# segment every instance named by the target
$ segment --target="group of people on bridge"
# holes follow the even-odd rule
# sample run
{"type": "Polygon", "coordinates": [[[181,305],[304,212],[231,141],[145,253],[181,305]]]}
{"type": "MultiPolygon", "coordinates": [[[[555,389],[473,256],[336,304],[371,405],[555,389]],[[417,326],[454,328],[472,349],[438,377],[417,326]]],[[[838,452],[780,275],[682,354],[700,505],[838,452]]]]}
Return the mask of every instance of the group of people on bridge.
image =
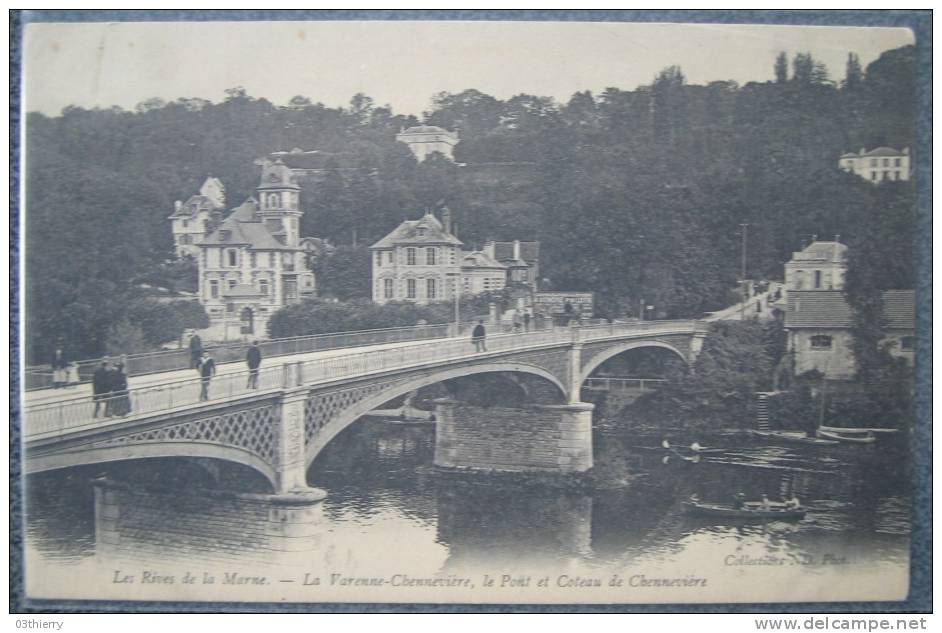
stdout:
{"type": "MultiPolygon", "coordinates": [[[[199,401],[209,401],[209,392],[211,380],[216,374],[216,363],[208,351],[202,348],[202,342],[197,333],[190,338],[189,346],[191,358],[191,368],[196,369],[200,376],[201,386],[199,401]]],[[[246,389],[258,389],[258,382],[260,366],[262,361],[262,354],[257,339],[252,344],[246,352],[246,363],[249,371],[246,389]]]]}
{"type": "Polygon", "coordinates": [[[94,408],[93,417],[97,418],[101,412],[105,417],[124,416],[130,413],[132,409],[131,401],[128,389],[128,379],[124,357],[112,366],[110,359],[103,359],[98,368],[94,371],[92,380],[94,408]]]}

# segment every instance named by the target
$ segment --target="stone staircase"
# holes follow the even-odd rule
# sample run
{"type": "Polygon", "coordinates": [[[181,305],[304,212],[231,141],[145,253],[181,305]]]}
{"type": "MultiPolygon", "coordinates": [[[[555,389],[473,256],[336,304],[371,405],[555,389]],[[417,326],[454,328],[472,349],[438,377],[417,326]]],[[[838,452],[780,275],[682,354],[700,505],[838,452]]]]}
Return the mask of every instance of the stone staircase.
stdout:
{"type": "Polygon", "coordinates": [[[766,431],[770,430],[769,422],[768,403],[769,394],[764,392],[760,392],[756,394],[757,399],[756,406],[756,424],[758,430],[766,431]]]}

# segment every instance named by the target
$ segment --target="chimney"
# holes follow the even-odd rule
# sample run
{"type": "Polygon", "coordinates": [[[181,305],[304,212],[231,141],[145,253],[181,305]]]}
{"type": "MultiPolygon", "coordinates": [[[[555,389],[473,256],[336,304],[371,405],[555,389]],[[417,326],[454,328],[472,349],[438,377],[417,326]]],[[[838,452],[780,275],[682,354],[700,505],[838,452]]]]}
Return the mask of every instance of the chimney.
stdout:
{"type": "Polygon", "coordinates": [[[458,223],[454,221],[452,229],[453,227],[452,235],[456,238],[458,238],[458,223]]]}
{"type": "Polygon", "coordinates": [[[177,199],[174,203],[174,208],[175,212],[179,212],[181,210],[182,206],[182,201],[177,199]]]}
{"type": "Polygon", "coordinates": [[[442,222],[444,231],[446,234],[451,233],[451,213],[447,206],[442,208],[442,222]]]}
{"type": "Polygon", "coordinates": [[[520,251],[520,240],[514,240],[513,245],[513,259],[517,260],[521,260],[520,251]]]}
{"type": "Polygon", "coordinates": [[[835,234],[834,239],[835,242],[840,243],[840,234],[835,234]]]}
{"type": "Polygon", "coordinates": [[[865,148],[862,147],[859,152],[860,156],[862,156],[864,155],[866,151],[865,148]]]}
{"type": "Polygon", "coordinates": [[[492,258],[495,258],[495,241],[486,241],[483,246],[483,250],[486,254],[492,258]]]}

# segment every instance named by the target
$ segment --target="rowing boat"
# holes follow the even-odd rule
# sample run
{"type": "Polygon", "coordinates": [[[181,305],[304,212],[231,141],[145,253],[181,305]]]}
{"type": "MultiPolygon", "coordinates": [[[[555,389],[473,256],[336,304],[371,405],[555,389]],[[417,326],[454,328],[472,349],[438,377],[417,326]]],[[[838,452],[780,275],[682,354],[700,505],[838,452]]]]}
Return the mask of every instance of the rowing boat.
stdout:
{"type": "Polygon", "coordinates": [[[863,435],[870,434],[898,433],[900,429],[892,428],[881,428],[877,427],[867,428],[850,428],[826,426],[823,425],[818,428],[826,432],[846,434],[859,434],[863,435]]]}
{"type": "Polygon", "coordinates": [[[833,446],[839,443],[837,440],[816,438],[801,432],[781,431],[771,431],[751,430],[751,433],[755,436],[769,439],[778,440],[783,442],[823,446],[833,446]]]}
{"type": "Polygon", "coordinates": [[[749,504],[745,507],[737,509],[727,505],[711,504],[688,501],[683,503],[687,513],[703,516],[751,521],[756,520],[795,520],[802,519],[807,512],[803,507],[791,508],[786,508],[779,503],[767,509],[755,504],[749,504]]]}
{"type": "Polygon", "coordinates": [[[846,443],[871,444],[875,442],[875,436],[870,433],[863,435],[854,433],[836,432],[823,430],[819,428],[817,432],[818,437],[827,440],[832,440],[846,443]]]}

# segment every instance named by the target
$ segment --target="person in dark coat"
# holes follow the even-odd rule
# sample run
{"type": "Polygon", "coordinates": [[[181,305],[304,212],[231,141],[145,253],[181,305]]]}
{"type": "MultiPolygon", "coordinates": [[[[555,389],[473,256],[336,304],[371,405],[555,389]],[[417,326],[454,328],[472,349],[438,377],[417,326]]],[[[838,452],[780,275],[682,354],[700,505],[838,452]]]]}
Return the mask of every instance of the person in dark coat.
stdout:
{"type": "Polygon", "coordinates": [[[128,388],[128,378],[125,365],[123,361],[119,361],[116,365],[111,375],[112,387],[112,392],[110,400],[111,406],[111,414],[117,416],[124,416],[131,412],[131,403],[128,388]]]}
{"type": "Polygon", "coordinates": [[[198,368],[200,374],[201,388],[199,399],[201,401],[206,401],[210,398],[208,392],[211,378],[216,374],[214,361],[206,351],[203,351],[198,368]]]}
{"type": "Polygon", "coordinates": [[[97,418],[104,403],[104,414],[106,418],[110,416],[108,397],[109,399],[112,389],[112,373],[109,360],[105,359],[101,363],[99,367],[94,371],[92,380],[93,390],[93,400],[95,405],[93,417],[97,418]]]}
{"type": "Polygon", "coordinates": [[[247,367],[248,365],[249,373],[247,388],[252,389],[258,389],[258,383],[259,369],[262,359],[262,355],[258,345],[258,341],[254,341],[248,350],[246,357],[247,367]]]}
{"type": "Polygon", "coordinates": [[[524,312],[523,317],[524,328],[525,332],[529,332],[530,328],[531,319],[531,315],[529,310],[524,312]]]}
{"type": "Polygon", "coordinates": [[[201,339],[198,334],[194,333],[189,340],[189,346],[191,361],[191,368],[199,369],[199,367],[203,353],[203,351],[201,339]]]}
{"type": "Polygon", "coordinates": [[[477,352],[487,351],[485,340],[486,334],[485,326],[483,324],[483,320],[479,320],[477,325],[474,328],[472,332],[472,341],[477,352]]]}
{"type": "Polygon", "coordinates": [[[66,386],[68,382],[68,368],[70,363],[62,349],[57,347],[53,355],[51,362],[51,366],[53,373],[53,388],[59,388],[66,386]]]}

